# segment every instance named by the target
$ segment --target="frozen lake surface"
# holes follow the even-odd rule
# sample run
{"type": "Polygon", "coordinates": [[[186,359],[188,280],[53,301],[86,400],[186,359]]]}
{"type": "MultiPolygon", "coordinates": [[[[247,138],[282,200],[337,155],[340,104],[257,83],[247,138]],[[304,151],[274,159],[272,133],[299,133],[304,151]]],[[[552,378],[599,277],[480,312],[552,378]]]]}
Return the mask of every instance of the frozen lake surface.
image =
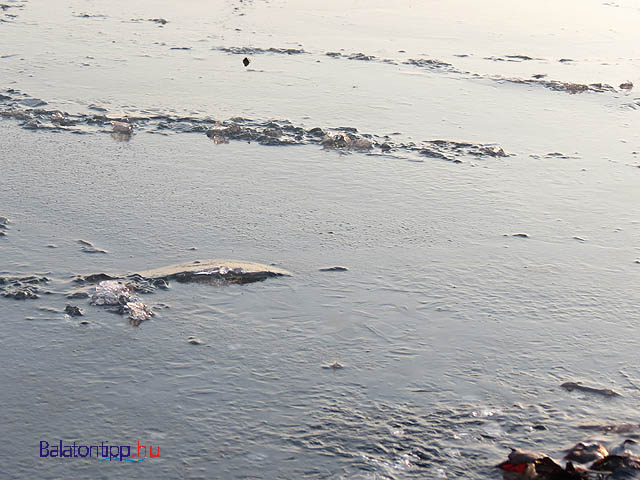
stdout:
{"type": "Polygon", "coordinates": [[[560,459],[564,448],[591,439],[615,445],[629,435],[581,429],[581,425],[639,424],[640,354],[637,332],[640,270],[640,190],[640,95],[622,83],[640,84],[640,7],[634,1],[539,3],[416,2],[202,1],[32,1],[8,2],[0,17],[0,215],[10,220],[0,237],[0,278],[46,276],[34,299],[0,298],[0,410],[6,445],[0,450],[1,468],[10,478],[302,478],[319,479],[502,478],[494,467],[514,447],[536,448],[560,459]],[[210,258],[230,258],[286,268],[292,275],[249,284],[217,285],[169,281],[169,288],[139,295],[156,315],[139,326],[82,298],[67,299],[79,274],[134,272],[210,258]],[[82,459],[38,458],[42,441],[158,445],[161,455],[138,464],[82,459]],[[346,133],[371,141],[371,149],[322,148],[321,136],[346,133]],[[616,390],[622,396],[611,398],[559,388],[568,381],[616,390]],[[129,122],[133,136],[113,134],[111,121],[129,122]],[[65,316],[66,305],[80,306],[84,317],[65,316]],[[346,266],[347,271],[320,271],[330,266],[346,266]],[[345,368],[324,369],[336,360],[345,368]]]}

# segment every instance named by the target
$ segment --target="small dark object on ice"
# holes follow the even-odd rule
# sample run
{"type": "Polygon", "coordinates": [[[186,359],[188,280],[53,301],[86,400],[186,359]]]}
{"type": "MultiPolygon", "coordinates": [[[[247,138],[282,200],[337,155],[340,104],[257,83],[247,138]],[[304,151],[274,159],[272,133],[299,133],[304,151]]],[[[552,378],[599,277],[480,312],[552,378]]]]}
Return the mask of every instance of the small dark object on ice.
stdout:
{"type": "Polygon", "coordinates": [[[319,271],[324,272],[341,272],[350,270],[346,267],[342,266],[332,266],[330,267],[324,267],[319,269],[319,271]]]}
{"type": "Polygon", "coordinates": [[[633,84],[631,81],[627,81],[619,85],[619,88],[622,89],[626,90],[630,90],[633,88],[633,84]]]}
{"type": "Polygon", "coordinates": [[[525,238],[529,238],[529,235],[525,233],[515,233],[517,234],[512,234],[512,237],[525,238]]]}
{"type": "Polygon", "coordinates": [[[69,315],[70,316],[82,316],[84,315],[82,310],[78,307],[77,306],[67,305],[65,308],[65,313],[69,315]]]}
{"type": "Polygon", "coordinates": [[[250,63],[250,59],[246,57],[243,59],[243,63],[246,68],[250,63]]]}
{"type": "Polygon", "coordinates": [[[560,386],[570,392],[574,390],[578,390],[589,393],[593,393],[600,394],[605,396],[612,397],[620,396],[622,395],[611,389],[600,389],[592,387],[584,386],[574,382],[565,382],[560,386]]]}

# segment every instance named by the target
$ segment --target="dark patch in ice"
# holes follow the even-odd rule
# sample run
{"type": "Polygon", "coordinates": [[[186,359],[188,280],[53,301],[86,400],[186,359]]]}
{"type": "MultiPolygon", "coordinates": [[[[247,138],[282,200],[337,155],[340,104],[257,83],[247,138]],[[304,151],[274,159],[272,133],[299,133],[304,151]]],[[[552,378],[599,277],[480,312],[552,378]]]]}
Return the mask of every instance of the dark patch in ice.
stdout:
{"type": "MultiPolygon", "coordinates": [[[[398,65],[399,63],[449,74],[461,75],[471,79],[487,79],[501,83],[511,83],[523,85],[534,85],[557,91],[573,94],[589,92],[593,93],[616,92],[615,88],[610,85],[602,83],[581,84],[554,80],[543,80],[546,75],[542,74],[533,75],[530,79],[504,77],[500,75],[490,75],[473,73],[459,69],[451,64],[439,60],[426,58],[410,59],[401,62],[391,59],[385,59],[361,53],[346,54],[339,52],[327,52],[325,55],[335,58],[340,58],[398,65]]],[[[488,57],[489,60],[500,61],[512,61],[541,60],[523,55],[507,55],[506,58],[496,57],[488,57]]],[[[570,60],[562,58],[563,63],[570,60]]]]}
{"type": "Polygon", "coordinates": [[[44,101],[40,99],[31,97],[27,97],[20,100],[19,103],[26,106],[34,108],[34,107],[38,107],[47,105],[47,102],[44,101]]]}
{"type": "Polygon", "coordinates": [[[448,63],[437,60],[421,58],[422,59],[410,59],[402,63],[410,65],[422,68],[437,69],[447,69],[453,66],[448,63]]]}
{"type": "Polygon", "coordinates": [[[244,55],[273,54],[278,54],[293,55],[304,54],[308,53],[304,49],[288,48],[269,48],[265,49],[256,47],[215,47],[212,49],[216,50],[231,54],[244,55]]]}
{"type": "Polygon", "coordinates": [[[4,297],[12,298],[17,300],[36,299],[40,297],[39,293],[49,293],[41,291],[41,285],[51,281],[48,277],[33,275],[32,276],[20,277],[0,277],[0,291],[4,297]]]}
{"type": "Polygon", "coordinates": [[[98,106],[94,104],[90,104],[88,107],[89,109],[101,112],[106,112],[109,111],[105,108],[98,106]]]}
{"type": "Polygon", "coordinates": [[[578,159],[581,157],[577,156],[572,156],[568,155],[558,152],[551,152],[543,155],[537,154],[530,154],[529,156],[530,158],[539,159],[578,159]]]}
{"type": "Polygon", "coordinates": [[[169,23],[169,21],[165,19],[161,18],[151,18],[147,19],[140,18],[136,19],[132,19],[129,21],[134,22],[139,22],[146,21],[158,24],[158,26],[162,27],[168,23],[169,23]]]}
{"type": "Polygon", "coordinates": [[[484,57],[485,61],[486,60],[501,62],[518,62],[536,60],[542,60],[542,59],[530,57],[526,55],[505,55],[502,57],[498,57],[494,56],[488,57],[484,57]]]}
{"type": "Polygon", "coordinates": [[[184,50],[186,51],[191,50],[191,47],[171,47],[170,50],[184,50]]]}
{"type": "Polygon", "coordinates": [[[8,234],[3,230],[7,230],[11,227],[7,226],[9,225],[10,221],[7,217],[0,216],[0,237],[4,237],[8,234]]]}
{"type": "Polygon", "coordinates": [[[79,14],[74,14],[75,17],[80,18],[97,18],[104,19],[108,18],[106,15],[102,14],[93,14],[85,13],[81,13],[79,14]]]}
{"type": "Polygon", "coordinates": [[[533,60],[533,58],[525,55],[505,55],[506,58],[518,60],[533,60]]]}
{"type": "Polygon", "coordinates": [[[6,12],[10,9],[22,9],[24,6],[24,4],[16,3],[10,5],[10,4],[9,4],[4,3],[0,4],[0,9],[4,15],[4,17],[9,19],[11,20],[4,19],[0,19],[0,22],[7,23],[12,22],[10,21],[18,17],[16,16],[18,15],[8,13],[6,12]]]}
{"type": "Polygon", "coordinates": [[[111,116],[106,113],[72,114],[46,109],[25,107],[22,102],[30,97],[18,91],[5,90],[9,98],[0,103],[0,117],[18,121],[23,128],[34,130],[56,130],[82,134],[109,133],[117,140],[128,141],[131,135],[123,132],[132,132],[134,124],[137,131],[165,134],[188,133],[205,133],[215,144],[224,144],[233,141],[253,142],[267,146],[306,145],[317,145],[342,151],[356,150],[383,153],[408,153],[459,162],[461,157],[504,157],[509,156],[500,146],[488,143],[484,144],[446,140],[426,140],[422,142],[408,142],[394,141],[390,136],[361,133],[354,127],[346,126],[331,128],[314,127],[309,129],[294,125],[289,120],[273,120],[265,121],[235,117],[227,120],[218,121],[208,118],[164,115],[136,116],[130,115],[125,117],[111,116]]]}
{"type": "Polygon", "coordinates": [[[397,62],[391,59],[378,58],[378,57],[371,55],[367,55],[363,53],[357,52],[359,53],[344,54],[337,52],[328,52],[324,55],[335,58],[346,58],[344,59],[363,61],[369,62],[373,61],[383,63],[397,65],[397,62]]]}
{"type": "Polygon", "coordinates": [[[615,88],[610,85],[601,83],[583,84],[565,82],[554,80],[545,80],[536,78],[532,79],[506,78],[500,78],[496,77],[495,80],[519,84],[534,85],[539,85],[554,91],[565,92],[571,94],[575,94],[589,92],[595,93],[612,92],[616,92],[615,88]]]}

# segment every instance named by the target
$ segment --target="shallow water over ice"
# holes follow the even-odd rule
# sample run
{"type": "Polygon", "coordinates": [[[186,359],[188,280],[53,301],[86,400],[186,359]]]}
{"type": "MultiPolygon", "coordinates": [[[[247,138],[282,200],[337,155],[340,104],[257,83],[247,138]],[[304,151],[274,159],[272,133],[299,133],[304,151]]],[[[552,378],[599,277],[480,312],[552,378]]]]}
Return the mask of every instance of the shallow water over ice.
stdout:
{"type": "Polygon", "coordinates": [[[2,399],[15,455],[26,446],[35,450],[17,460],[16,475],[27,477],[47,471],[56,476],[71,471],[79,478],[92,478],[110,468],[92,461],[55,462],[37,459],[37,443],[44,439],[104,439],[110,442],[154,439],[162,447],[160,459],[149,459],[141,476],[202,477],[417,478],[442,474],[452,478],[496,478],[491,468],[511,445],[532,446],[555,453],[568,444],[594,434],[577,429],[579,424],[637,422],[637,342],[635,336],[638,223],[626,205],[636,169],[595,159],[494,159],[479,165],[438,162],[415,163],[362,154],[340,155],[311,146],[272,149],[252,144],[213,145],[204,135],[188,134],[166,137],[140,133],[129,143],[114,142],[108,135],[76,136],[38,131],[27,132],[5,123],[0,127],[13,155],[22,162],[5,162],[1,204],[13,222],[2,242],[3,274],[45,273],[53,280],[50,290],[63,293],[75,274],[136,270],[200,258],[233,257],[279,264],[295,274],[250,285],[215,286],[173,283],[170,289],[142,296],[158,315],[135,329],[124,318],[71,299],[85,309],[88,326],[61,313],[69,300],[59,293],[23,302],[2,299],[2,363],[13,367],[2,371],[2,399]],[[558,385],[572,379],[616,388],[624,397],[611,399],[563,391],[558,385]],[[99,256],[82,253],[76,238],[87,238],[111,253],[99,256]],[[346,368],[334,372],[320,367],[337,359],[346,368]],[[347,265],[347,272],[320,272],[326,265],[347,265]],[[202,339],[203,345],[189,345],[189,335],[202,339]],[[524,231],[529,239],[509,236],[524,231]]]}

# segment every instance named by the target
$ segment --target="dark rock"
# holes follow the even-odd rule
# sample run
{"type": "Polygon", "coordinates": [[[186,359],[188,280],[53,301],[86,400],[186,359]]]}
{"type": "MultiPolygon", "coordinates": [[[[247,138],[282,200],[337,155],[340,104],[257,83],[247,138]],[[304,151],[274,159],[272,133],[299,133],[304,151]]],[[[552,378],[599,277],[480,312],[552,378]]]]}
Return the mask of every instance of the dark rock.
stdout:
{"type": "Polygon", "coordinates": [[[19,287],[5,291],[2,295],[9,298],[13,298],[17,300],[36,299],[41,298],[38,294],[39,288],[36,286],[26,286],[22,287],[19,287]]]}
{"type": "Polygon", "coordinates": [[[629,475],[624,477],[618,476],[614,478],[636,478],[638,469],[640,470],[640,457],[631,456],[609,455],[597,461],[591,466],[591,470],[613,472],[617,474],[622,473],[626,473],[629,475]]]}
{"type": "Polygon", "coordinates": [[[72,292],[67,295],[66,298],[71,299],[77,299],[88,298],[89,296],[88,292],[82,291],[78,291],[76,292],[72,292]]]}
{"type": "Polygon", "coordinates": [[[324,137],[325,133],[326,134],[324,130],[320,128],[316,127],[308,131],[309,135],[311,135],[315,137],[324,137]]]}
{"type": "Polygon", "coordinates": [[[67,305],[65,308],[65,313],[71,316],[82,316],[84,315],[82,310],[78,307],[77,306],[67,305]]]}
{"type": "Polygon", "coordinates": [[[158,269],[140,272],[136,274],[148,280],[157,281],[161,280],[165,282],[173,280],[183,283],[187,282],[240,283],[248,283],[260,281],[276,276],[290,276],[289,272],[279,268],[250,262],[242,262],[231,260],[206,260],[170,266],[158,269]]]}
{"type": "Polygon", "coordinates": [[[3,296],[20,300],[33,299],[39,298],[39,293],[50,293],[48,292],[41,292],[39,285],[49,282],[49,278],[32,275],[33,276],[19,277],[0,277],[0,290],[3,296]]]}
{"type": "Polygon", "coordinates": [[[74,279],[74,282],[81,283],[98,283],[102,281],[109,280],[113,280],[117,278],[104,273],[95,273],[97,274],[92,274],[84,276],[79,276],[74,279]]]}
{"type": "Polygon", "coordinates": [[[609,454],[607,450],[601,443],[587,443],[579,442],[569,450],[564,458],[567,460],[575,461],[579,463],[589,463],[604,458],[609,454]]]}

